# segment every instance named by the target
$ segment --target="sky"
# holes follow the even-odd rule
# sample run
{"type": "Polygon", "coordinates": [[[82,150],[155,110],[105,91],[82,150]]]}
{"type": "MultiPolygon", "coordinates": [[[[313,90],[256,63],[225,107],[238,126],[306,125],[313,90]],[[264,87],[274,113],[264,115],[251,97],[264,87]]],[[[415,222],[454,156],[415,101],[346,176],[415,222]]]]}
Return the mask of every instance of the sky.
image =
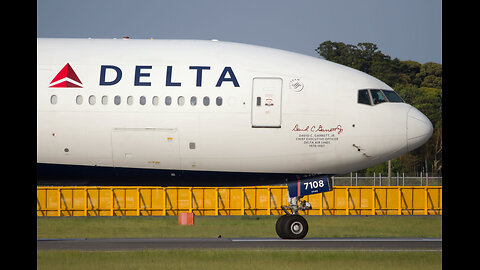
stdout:
{"type": "Polygon", "coordinates": [[[320,56],[314,51],[324,40],[356,45],[361,42],[368,42],[376,44],[379,50],[393,59],[417,61],[422,64],[428,62],[442,63],[442,0],[255,0],[239,0],[235,1],[221,0],[155,0],[37,0],[37,37],[57,38],[62,37],[85,38],[120,38],[126,36],[136,39],[195,39],[208,40],[213,39],[251,44],[287,50],[312,56],[320,56]]]}

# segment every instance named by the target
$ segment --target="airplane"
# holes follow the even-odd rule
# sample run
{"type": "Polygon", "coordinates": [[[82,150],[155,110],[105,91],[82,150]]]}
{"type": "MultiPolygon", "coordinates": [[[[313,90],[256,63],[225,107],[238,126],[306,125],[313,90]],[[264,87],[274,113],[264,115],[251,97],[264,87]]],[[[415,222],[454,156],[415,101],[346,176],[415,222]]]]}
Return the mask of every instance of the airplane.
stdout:
{"type": "Polygon", "coordinates": [[[37,38],[37,185],[93,185],[234,186],[288,184],[288,206],[281,207],[286,213],[277,220],[276,231],[281,239],[303,239],[308,231],[308,222],[298,213],[312,207],[302,196],[333,190],[330,177],[370,167],[389,160],[420,147],[432,136],[433,126],[424,114],[404,101],[390,86],[363,72],[319,58],[267,47],[214,40],[177,40],[37,38]]]}

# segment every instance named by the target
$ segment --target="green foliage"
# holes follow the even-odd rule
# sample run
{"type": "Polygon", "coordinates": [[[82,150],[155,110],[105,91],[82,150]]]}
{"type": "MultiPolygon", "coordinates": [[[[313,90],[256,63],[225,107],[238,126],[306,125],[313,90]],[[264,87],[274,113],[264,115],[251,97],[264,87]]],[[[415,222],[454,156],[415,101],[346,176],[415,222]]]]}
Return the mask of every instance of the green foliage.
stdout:
{"type": "MultiPolygon", "coordinates": [[[[382,163],[377,165],[373,167],[367,168],[365,172],[365,176],[373,176],[374,171],[378,177],[379,173],[381,173],[385,178],[388,174],[388,163],[386,162],[387,163],[382,163]]],[[[398,159],[395,159],[391,160],[391,169],[392,175],[396,172],[402,172],[406,171],[405,165],[399,160],[398,159]]]]}
{"type": "MultiPolygon", "coordinates": [[[[394,161],[396,168],[392,168],[392,173],[398,170],[417,175],[421,171],[440,176],[442,167],[442,64],[430,62],[423,64],[410,60],[402,61],[396,58],[392,60],[390,56],[383,54],[378,48],[376,44],[370,43],[358,43],[357,46],[340,42],[325,41],[319,45],[315,51],[327,60],[354,68],[376,77],[392,87],[404,100],[425,114],[433,124],[434,130],[432,137],[425,145],[414,151],[398,158],[394,161]]],[[[386,173],[386,163],[365,170],[366,173],[381,172],[386,173]]]]}

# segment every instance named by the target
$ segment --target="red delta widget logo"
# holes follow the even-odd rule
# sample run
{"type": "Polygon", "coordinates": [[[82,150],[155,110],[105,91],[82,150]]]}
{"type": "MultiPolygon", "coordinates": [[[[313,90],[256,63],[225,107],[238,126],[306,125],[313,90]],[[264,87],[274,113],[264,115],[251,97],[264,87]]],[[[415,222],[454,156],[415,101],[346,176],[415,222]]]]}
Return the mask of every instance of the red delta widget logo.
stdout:
{"type": "Polygon", "coordinates": [[[82,83],[69,63],[67,63],[60,71],[51,82],[49,88],[82,88],[82,83]]]}

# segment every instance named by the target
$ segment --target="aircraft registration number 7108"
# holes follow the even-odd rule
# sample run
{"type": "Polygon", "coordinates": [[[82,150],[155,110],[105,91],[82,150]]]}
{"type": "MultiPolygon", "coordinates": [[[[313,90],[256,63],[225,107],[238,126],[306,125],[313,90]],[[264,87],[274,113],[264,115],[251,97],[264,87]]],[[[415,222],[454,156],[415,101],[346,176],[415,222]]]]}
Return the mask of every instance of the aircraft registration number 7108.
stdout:
{"type": "Polygon", "coordinates": [[[309,186],[311,190],[313,188],[315,189],[319,187],[324,187],[324,181],[322,180],[317,180],[319,181],[314,181],[303,183],[305,186],[305,190],[307,190],[309,186]]]}

